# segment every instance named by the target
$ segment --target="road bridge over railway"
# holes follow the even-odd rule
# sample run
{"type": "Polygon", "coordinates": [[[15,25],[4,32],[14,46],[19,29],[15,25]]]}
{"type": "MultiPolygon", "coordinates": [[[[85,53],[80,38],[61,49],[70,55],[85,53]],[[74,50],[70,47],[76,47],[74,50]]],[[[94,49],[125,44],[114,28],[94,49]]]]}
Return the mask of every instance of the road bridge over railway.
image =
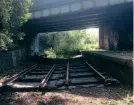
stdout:
{"type": "MultiPolygon", "coordinates": [[[[37,54],[39,50],[39,42],[38,33],[45,32],[67,31],[72,30],[76,30],[83,29],[91,27],[95,27],[99,28],[99,47],[105,49],[109,49],[113,50],[118,49],[132,49],[133,44],[133,0],[34,0],[30,10],[32,14],[31,18],[22,26],[22,31],[26,33],[24,44],[26,45],[27,51],[26,53],[31,55],[33,54],[37,54]]],[[[4,82],[0,83],[0,91],[44,91],[48,91],[58,89],[70,89],[78,87],[92,87],[90,86],[101,87],[116,84],[124,83],[132,85],[132,70],[129,69],[131,68],[126,66],[132,66],[132,60],[125,57],[109,56],[105,54],[99,54],[96,52],[82,52],[86,55],[81,59],[53,60],[48,59],[44,59],[41,57],[37,57],[39,59],[29,65],[27,64],[28,67],[21,72],[15,75],[9,79],[4,82]]],[[[7,62],[4,66],[12,63],[15,67],[22,58],[25,58],[21,55],[25,55],[25,51],[21,50],[18,50],[10,52],[5,56],[1,55],[1,58],[7,62]],[[12,58],[6,59],[7,55],[12,58]]]]}
{"type": "Polygon", "coordinates": [[[33,2],[30,11],[32,14],[31,18],[28,21],[28,22],[23,25],[22,30],[23,31],[27,34],[25,40],[26,45],[28,45],[28,49],[32,43],[32,45],[31,49],[36,53],[38,52],[39,46],[39,41],[37,34],[43,32],[50,32],[63,31],[74,30],[83,29],[91,27],[95,27],[99,28],[100,32],[99,37],[99,45],[101,49],[113,49],[111,50],[118,49],[132,49],[132,45],[133,25],[133,0],[33,0],[33,2]]]}

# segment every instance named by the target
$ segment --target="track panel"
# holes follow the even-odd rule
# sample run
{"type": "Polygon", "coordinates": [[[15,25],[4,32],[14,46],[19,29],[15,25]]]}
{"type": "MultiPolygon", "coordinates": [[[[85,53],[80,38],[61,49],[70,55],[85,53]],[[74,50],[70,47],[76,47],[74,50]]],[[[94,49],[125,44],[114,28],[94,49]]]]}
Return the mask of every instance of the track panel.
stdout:
{"type": "Polygon", "coordinates": [[[90,87],[102,85],[103,87],[106,77],[107,74],[104,72],[101,73],[95,69],[87,62],[67,62],[69,63],[61,64],[40,64],[35,67],[31,67],[31,69],[28,69],[19,75],[19,73],[15,78],[15,80],[12,76],[10,80],[7,80],[3,86],[3,89],[7,90],[17,90],[15,91],[21,90],[25,91],[29,90],[43,91],[57,89],[72,89],[78,87],[90,87]],[[13,81],[12,79],[13,78],[13,81]]]}

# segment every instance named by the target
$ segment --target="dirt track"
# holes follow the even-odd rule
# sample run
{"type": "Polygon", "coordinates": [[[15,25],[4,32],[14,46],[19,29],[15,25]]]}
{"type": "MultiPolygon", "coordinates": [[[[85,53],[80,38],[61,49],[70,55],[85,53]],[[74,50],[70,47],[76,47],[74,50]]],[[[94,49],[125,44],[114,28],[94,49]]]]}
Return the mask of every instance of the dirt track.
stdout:
{"type": "Polygon", "coordinates": [[[10,93],[5,93],[0,95],[0,105],[132,105],[132,90],[127,88],[112,87],[110,88],[96,88],[92,87],[94,88],[85,88],[69,90],[60,91],[44,93],[39,92],[33,93],[35,92],[28,92],[30,93],[25,92],[21,93],[22,92],[10,93]]]}

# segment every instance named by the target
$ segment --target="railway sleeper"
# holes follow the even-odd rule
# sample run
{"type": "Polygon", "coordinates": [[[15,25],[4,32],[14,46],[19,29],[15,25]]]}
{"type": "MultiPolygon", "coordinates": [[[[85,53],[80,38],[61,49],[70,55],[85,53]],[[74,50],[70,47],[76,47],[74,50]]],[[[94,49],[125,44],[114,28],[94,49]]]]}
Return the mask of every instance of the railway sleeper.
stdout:
{"type": "Polygon", "coordinates": [[[8,87],[8,89],[20,89],[43,90],[60,89],[64,89],[68,88],[69,89],[77,87],[89,87],[103,85],[101,84],[107,85],[117,82],[119,83],[119,81],[115,81],[113,78],[113,81],[109,79],[106,79],[106,77],[107,73],[103,72],[100,72],[95,69],[89,64],[86,62],[85,64],[79,64],[81,65],[75,64],[76,65],[69,63],[68,62],[68,66],[64,65],[65,66],[58,65],[60,64],[56,65],[57,64],[50,66],[52,65],[46,65],[48,66],[42,65],[40,67],[40,65],[29,72],[23,75],[17,76],[19,77],[15,80],[4,85],[4,87],[8,87]],[[67,71],[69,72],[66,72],[66,68],[67,66],[67,71]],[[87,66],[86,64],[87,63],[87,66]],[[66,78],[67,77],[69,78],[66,78]]]}

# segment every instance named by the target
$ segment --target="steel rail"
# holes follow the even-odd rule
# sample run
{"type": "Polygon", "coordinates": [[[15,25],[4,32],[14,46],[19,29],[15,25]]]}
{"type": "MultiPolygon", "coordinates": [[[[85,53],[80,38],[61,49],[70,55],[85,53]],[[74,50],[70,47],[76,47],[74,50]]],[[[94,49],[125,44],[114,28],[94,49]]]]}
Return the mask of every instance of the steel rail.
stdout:
{"type": "Polygon", "coordinates": [[[45,77],[44,79],[43,77],[43,79],[40,86],[38,86],[42,88],[45,87],[47,83],[55,69],[56,65],[57,64],[54,64],[48,73],[45,77]]]}
{"type": "Polygon", "coordinates": [[[69,83],[69,63],[68,61],[66,72],[66,79],[65,84],[68,85],[69,83]]]}
{"type": "Polygon", "coordinates": [[[2,86],[6,86],[8,83],[13,82],[19,78],[21,76],[26,74],[31,71],[37,67],[37,64],[34,65],[28,68],[24,69],[25,70],[21,72],[12,76],[12,77],[8,79],[2,83],[2,86]]]}
{"type": "Polygon", "coordinates": [[[95,69],[92,65],[87,62],[86,63],[95,73],[105,81],[106,79],[100,72],[95,69]]]}

